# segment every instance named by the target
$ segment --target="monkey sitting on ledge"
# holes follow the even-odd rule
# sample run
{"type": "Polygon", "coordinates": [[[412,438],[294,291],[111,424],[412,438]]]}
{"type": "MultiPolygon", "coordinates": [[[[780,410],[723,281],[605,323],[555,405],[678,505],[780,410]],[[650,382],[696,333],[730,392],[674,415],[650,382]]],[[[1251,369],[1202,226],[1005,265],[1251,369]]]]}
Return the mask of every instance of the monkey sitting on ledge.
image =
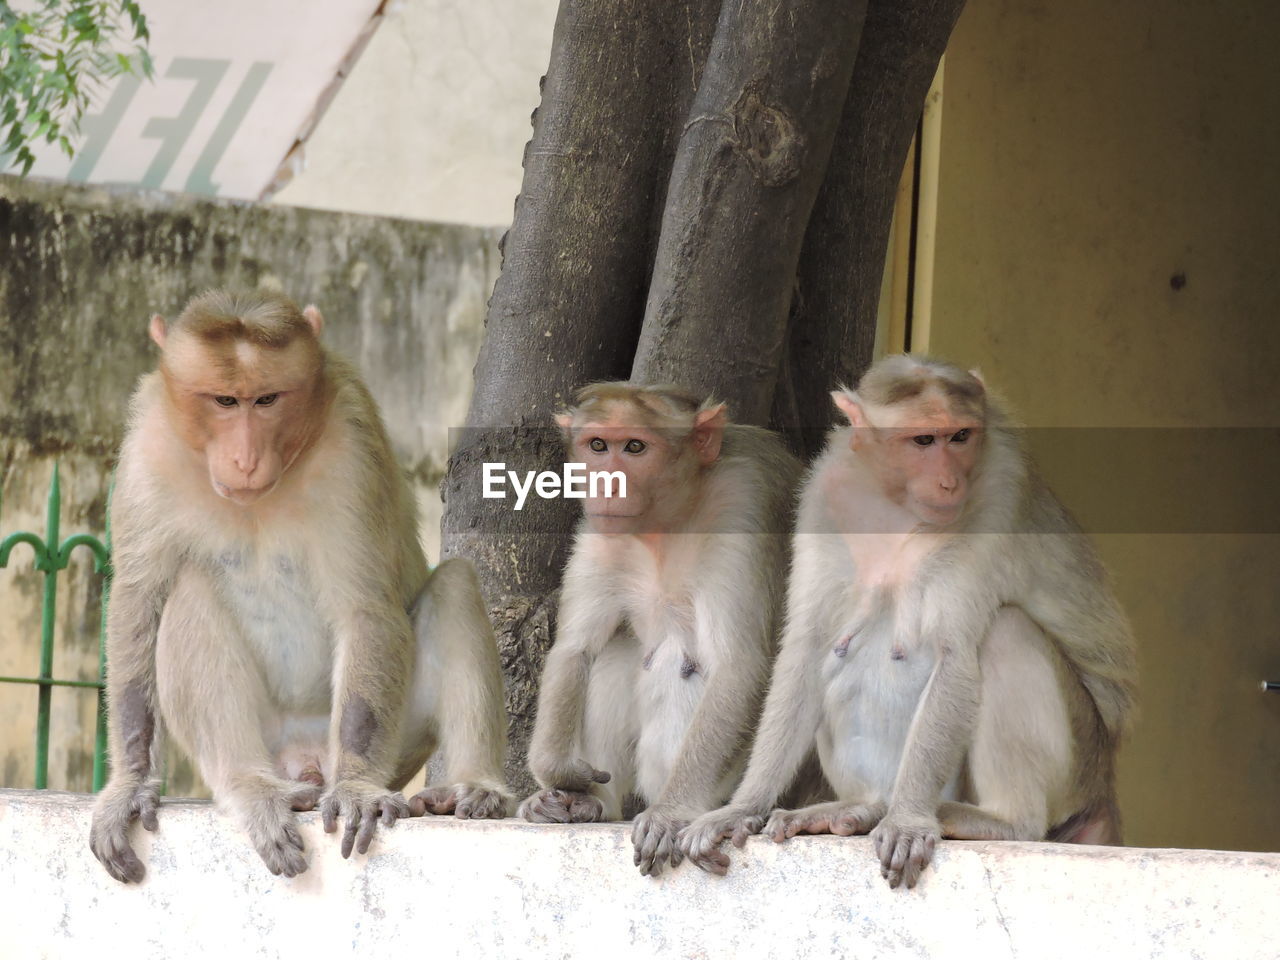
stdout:
{"type": "Polygon", "coordinates": [[[730,861],[718,844],[762,831],[779,842],[800,833],[870,834],[886,880],[913,887],[940,838],[1119,843],[1121,830],[1114,795],[1114,754],[1132,708],[1136,658],[1131,632],[1092,544],[1034,471],[1000,404],[975,373],[910,355],[887,357],[869,368],[855,392],[839,390],[832,397],[851,425],[834,431],[802,488],[782,643],[748,769],[729,804],[694,821],[680,835],[680,850],[703,869],[724,874],[730,861]],[[839,800],[795,810],[772,809],[813,745],[839,800]]]}
{"type": "Polygon", "coordinates": [[[572,457],[590,470],[625,475],[625,498],[600,490],[588,496],[564,577],[557,634],[544,668],[528,763],[542,789],[523,801],[519,814],[534,822],[577,822],[621,819],[624,800],[634,791],[646,805],[633,825],[634,862],[646,876],[682,861],[675,837],[690,820],[723,801],[736,785],[768,674],[780,616],[794,490],[801,466],[773,433],[727,422],[725,406],[669,386],[603,383],[582,388],[573,407],[557,418],[572,457]]]}
{"type": "Polygon", "coordinates": [[[419,541],[415,502],[395,458],[373,399],[352,367],[320,345],[321,314],[271,292],[237,294],[215,291],[193,299],[172,325],[154,316],[149,333],[161,351],[159,370],[142,378],[134,395],[112,502],[114,576],[107,629],[111,778],[95,806],[89,845],[117,881],[140,881],[145,871],[127,836],[134,819],[155,831],[161,730],[168,729],[192,756],[218,802],[230,808],[272,873],[295,876],[308,866],[292,811],[320,808],[327,832],[345,820],[342,853],[366,852],[378,823],[428,811],[467,817],[504,817],[510,799],[501,773],[507,735],[499,657],[473,567],[452,559],[429,572],[419,541]],[[406,801],[399,791],[440,744],[445,751],[447,780],[406,801]]]}

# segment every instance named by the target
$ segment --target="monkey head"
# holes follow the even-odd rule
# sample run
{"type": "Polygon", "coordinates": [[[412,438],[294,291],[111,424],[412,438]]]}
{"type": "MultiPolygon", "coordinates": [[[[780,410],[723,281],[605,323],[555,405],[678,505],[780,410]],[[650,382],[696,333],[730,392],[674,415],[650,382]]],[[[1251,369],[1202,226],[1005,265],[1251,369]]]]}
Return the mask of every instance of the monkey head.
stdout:
{"type": "Polygon", "coordinates": [[[671,386],[642,386],[621,382],[588,385],[578,393],[575,406],[556,416],[572,461],[585,463],[588,473],[622,474],[626,479],[626,497],[617,496],[617,484],[608,492],[605,484],[589,484],[583,508],[592,531],[602,533],[661,533],[674,529],[688,515],[698,494],[702,472],[719,458],[726,421],[725,405],[699,401],[686,391],[671,386]]]}
{"type": "Polygon", "coordinates": [[[286,297],[267,291],[244,294],[215,291],[195,298],[171,325],[158,315],[151,319],[149,334],[161,351],[160,367],[172,422],[189,448],[204,459],[211,485],[218,495],[245,507],[270,493],[297,458],[319,435],[330,396],[324,372],[324,356],[317,339],[324,320],[313,305],[301,311],[286,297]]]}
{"type": "Polygon", "coordinates": [[[910,512],[925,528],[947,527],[959,519],[967,501],[975,471],[980,466],[986,413],[985,388],[977,374],[945,364],[904,355],[885,359],[868,371],[855,392],[843,389],[832,392],[832,398],[853,427],[849,445],[869,468],[887,499],[910,512]]]}

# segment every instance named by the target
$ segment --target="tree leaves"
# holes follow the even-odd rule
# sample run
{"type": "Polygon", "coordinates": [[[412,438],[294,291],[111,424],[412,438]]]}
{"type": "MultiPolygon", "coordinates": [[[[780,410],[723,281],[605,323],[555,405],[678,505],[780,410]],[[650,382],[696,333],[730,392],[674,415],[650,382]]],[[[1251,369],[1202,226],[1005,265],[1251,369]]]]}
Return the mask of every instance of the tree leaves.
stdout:
{"type": "Polygon", "coordinates": [[[0,0],[0,170],[16,165],[24,177],[34,164],[33,143],[56,142],[69,157],[84,113],[106,81],[125,74],[152,77],[152,63],[146,47],[150,37],[145,17],[135,0],[35,0],[19,12],[6,0],[0,0]],[[116,48],[122,40],[126,49],[116,48]]]}

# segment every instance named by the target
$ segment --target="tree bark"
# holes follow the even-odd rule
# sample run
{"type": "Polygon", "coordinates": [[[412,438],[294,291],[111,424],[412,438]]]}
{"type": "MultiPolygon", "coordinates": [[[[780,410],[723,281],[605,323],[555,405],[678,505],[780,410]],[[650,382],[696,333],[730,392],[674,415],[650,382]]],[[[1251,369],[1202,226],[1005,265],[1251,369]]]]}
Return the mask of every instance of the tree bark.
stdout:
{"type": "Polygon", "coordinates": [[[733,420],[763,426],[768,420],[786,336],[788,308],[806,225],[824,173],[853,68],[866,7],[866,0],[797,0],[778,4],[724,3],[701,83],[677,151],[632,378],[644,382],[675,382],[729,402],[733,420]]]}
{"type": "Polygon", "coordinates": [[[875,338],[877,311],[896,190],[927,92],[965,0],[871,0],[831,159],[807,229],[797,277],[798,294],[786,358],[787,374],[780,382],[773,424],[799,440],[802,456],[812,457],[821,449],[826,432],[838,420],[828,392],[839,384],[854,385],[871,361],[875,338]]]}

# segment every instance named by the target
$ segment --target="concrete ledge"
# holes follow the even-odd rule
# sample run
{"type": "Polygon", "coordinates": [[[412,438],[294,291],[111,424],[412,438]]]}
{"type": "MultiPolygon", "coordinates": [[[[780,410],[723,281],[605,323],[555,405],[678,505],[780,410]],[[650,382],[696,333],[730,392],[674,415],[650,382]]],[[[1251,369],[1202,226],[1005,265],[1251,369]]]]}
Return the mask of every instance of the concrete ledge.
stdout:
{"type": "Polygon", "coordinates": [[[447,817],[405,821],[380,837],[368,857],[345,862],[313,813],[299,816],[312,859],[308,872],[290,881],[270,876],[238,830],[209,803],[165,802],[157,835],[136,830],[149,875],[142,885],[127,887],[110,880],[86,847],[92,798],[74,794],[0,790],[0,955],[11,958],[112,956],[161,957],[378,957],[408,950],[435,957],[866,957],[1276,957],[1280,950],[1274,923],[1280,899],[1280,854],[1076,847],[1052,844],[942,843],[933,866],[915,891],[891,891],[881,879],[866,838],[799,838],[781,846],[756,838],[737,856],[728,878],[715,878],[685,865],[655,881],[644,878],[632,867],[628,825],[545,827],[515,821],[463,823],[447,817]]]}

